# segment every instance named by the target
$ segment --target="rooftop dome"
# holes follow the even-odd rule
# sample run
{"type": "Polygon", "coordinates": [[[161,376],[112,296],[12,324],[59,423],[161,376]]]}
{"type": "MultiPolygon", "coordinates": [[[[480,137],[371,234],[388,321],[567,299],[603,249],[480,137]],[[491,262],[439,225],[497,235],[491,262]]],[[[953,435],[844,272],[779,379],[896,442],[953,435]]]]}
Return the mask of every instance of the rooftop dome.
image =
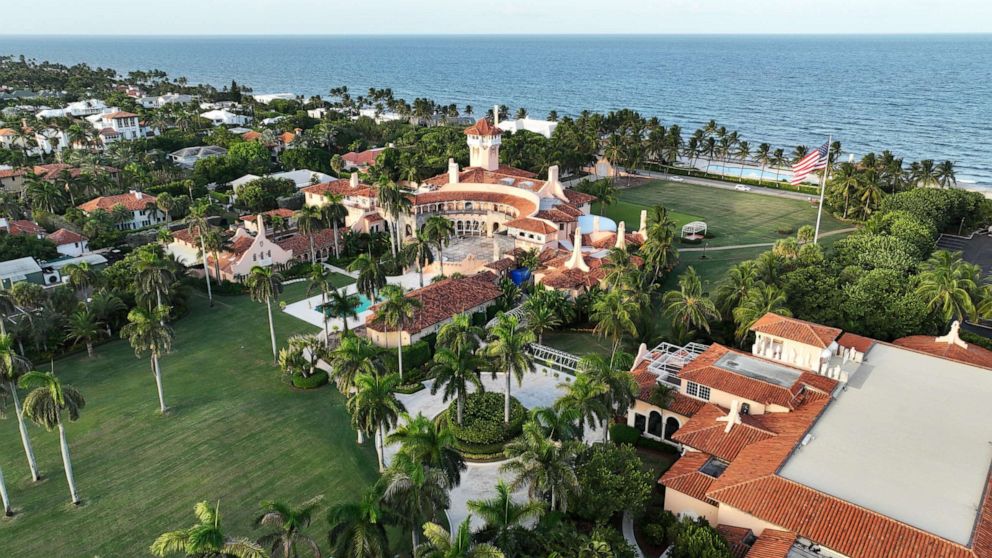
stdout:
{"type": "Polygon", "coordinates": [[[582,233],[587,234],[592,233],[594,229],[594,220],[597,216],[599,220],[598,232],[616,232],[617,228],[616,222],[609,218],[604,216],[583,215],[578,217],[577,221],[582,233]]]}

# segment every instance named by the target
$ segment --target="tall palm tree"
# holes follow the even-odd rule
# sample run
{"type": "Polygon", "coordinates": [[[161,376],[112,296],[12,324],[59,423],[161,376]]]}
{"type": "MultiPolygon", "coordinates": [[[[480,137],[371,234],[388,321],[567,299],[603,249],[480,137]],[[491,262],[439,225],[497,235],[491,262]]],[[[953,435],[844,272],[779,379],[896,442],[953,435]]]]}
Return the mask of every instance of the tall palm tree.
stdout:
{"type": "Polygon", "coordinates": [[[579,493],[581,489],[575,472],[576,444],[556,442],[545,436],[540,427],[534,421],[524,424],[523,435],[506,445],[505,454],[511,460],[502,465],[500,470],[514,476],[509,486],[513,491],[526,486],[531,499],[539,499],[547,495],[550,499],[550,509],[567,512],[567,502],[570,495],[579,493]]]}
{"type": "Polygon", "coordinates": [[[451,534],[441,526],[432,522],[424,524],[422,528],[427,542],[417,548],[414,555],[424,558],[504,558],[504,553],[497,547],[487,543],[474,543],[470,528],[471,516],[468,516],[458,527],[455,533],[451,534]]]}
{"type": "Polygon", "coordinates": [[[121,330],[121,338],[127,338],[134,349],[136,356],[140,358],[147,351],[150,355],[152,371],[155,378],[160,406],[160,412],[165,415],[167,408],[165,404],[161,369],[159,363],[159,357],[171,351],[174,334],[172,328],[164,323],[169,311],[168,307],[160,306],[150,311],[140,307],[133,308],[128,314],[128,323],[121,330]]]}
{"type": "Polygon", "coordinates": [[[371,301],[376,300],[378,291],[387,284],[384,271],[381,266],[378,259],[374,258],[369,254],[361,254],[348,265],[347,270],[350,272],[357,272],[356,285],[358,292],[364,295],[371,301]]]}
{"type": "Polygon", "coordinates": [[[17,385],[20,379],[31,367],[29,362],[16,353],[13,347],[13,337],[7,333],[1,333],[0,338],[0,381],[5,382],[7,394],[12,398],[16,418],[22,443],[34,483],[39,481],[41,477],[24,418],[24,413],[18,396],[17,385]]]}
{"type": "Polygon", "coordinates": [[[591,320],[595,323],[594,330],[598,335],[612,339],[612,346],[610,363],[612,364],[622,339],[625,334],[636,336],[637,330],[634,320],[638,310],[637,301],[621,289],[614,289],[604,292],[592,305],[591,320]]]}
{"type": "Polygon", "coordinates": [[[206,204],[197,204],[190,208],[190,212],[186,219],[188,233],[192,236],[198,237],[200,244],[200,253],[204,255],[202,259],[203,267],[207,289],[208,299],[211,308],[213,305],[213,301],[206,255],[207,251],[205,244],[205,235],[210,227],[209,220],[209,216],[214,207],[208,203],[206,204]]]}
{"type": "Polygon", "coordinates": [[[89,298],[90,290],[97,284],[99,277],[99,272],[92,267],[88,262],[79,262],[81,263],[67,265],[63,270],[63,274],[68,276],[68,282],[74,289],[82,295],[83,300],[89,298]]]}
{"type": "Polygon", "coordinates": [[[519,503],[513,500],[511,490],[504,480],[500,479],[497,484],[495,497],[483,500],[468,500],[467,505],[469,511],[479,516],[484,522],[486,530],[493,533],[493,540],[499,548],[507,548],[514,532],[518,529],[523,527],[524,523],[540,518],[545,512],[544,502],[534,501],[519,503]]]}
{"type": "MultiPolygon", "coordinates": [[[[203,237],[203,248],[209,252],[213,256],[214,264],[214,278],[219,284],[222,280],[220,270],[220,252],[224,249],[225,239],[219,230],[211,228],[207,232],[203,237]]],[[[200,254],[200,256],[206,259],[206,254],[200,254]]]]}
{"type": "Polygon", "coordinates": [[[343,204],[344,200],[344,196],[328,190],[324,195],[324,203],[321,207],[324,221],[332,227],[333,233],[335,258],[340,258],[339,233],[339,223],[343,222],[347,215],[347,210],[343,204]]]}
{"type": "Polygon", "coordinates": [[[276,501],[262,501],[261,506],[262,513],[256,517],[255,527],[270,527],[274,529],[258,539],[258,544],[264,548],[269,548],[271,558],[295,558],[301,556],[298,546],[308,549],[310,557],[321,558],[320,548],[315,540],[303,532],[311,524],[314,512],[322,500],[322,496],[317,496],[295,507],[276,501]]]}
{"type": "Polygon", "coordinates": [[[679,289],[665,293],[662,298],[665,312],[679,331],[689,336],[695,331],[701,330],[710,333],[710,320],[718,320],[720,316],[715,304],[709,297],[704,295],[699,277],[691,265],[679,278],[679,289]]]}
{"type": "Polygon", "coordinates": [[[400,377],[396,374],[374,375],[364,372],[356,375],[354,379],[355,391],[348,400],[347,407],[355,422],[366,434],[373,436],[378,433],[379,445],[377,454],[380,472],[385,471],[384,441],[387,431],[397,423],[400,413],[405,412],[405,407],[395,396],[396,387],[400,385],[400,377]]]}
{"type": "Polygon", "coordinates": [[[272,311],[272,303],[277,301],[283,289],[283,279],[281,274],[271,269],[253,265],[246,280],[246,285],[253,301],[265,303],[267,310],[273,358],[274,364],[278,356],[272,311]]]}
{"type": "Polygon", "coordinates": [[[348,319],[357,319],[358,314],[357,310],[361,304],[359,297],[353,294],[346,294],[343,289],[335,289],[331,291],[327,304],[325,302],[324,312],[331,316],[342,320],[343,330],[347,334],[349,331],[348,319]]]}
{"type": "Polygon", "coordinates": [[[735,150],[735,156],[739,158],[740,162],[740,169],[739,180],[742,180],[744,167],[751,154],[751,147],[749,141],[740,141],[735,150]]]}
{"type": "Polygon", "coordinates": [[[730,318],[733,310],[741,304],[749,292],[758,282],[758,275],[756,267],[752,261],[748,260],[730,268],[725,277],[720,283],[717,288],[715,300],[717,306],[722,315],[730,318]]]}
{"type": "Polygon", "coordinates": [[[111,324],[119,314],[123,312],[127,308],[123,301],[113,292],[109,290],[103,289],[94,294],[87,305],[89,310],[91,311],[96,319],[106,327],[108,337],[113,335],[111,324]]]}
{"type": "Polygon", "coordinates": [[[444,471],[426,466],[411,459],[406,454],[398,453],[383,479],[385,483],[384,500],[401,525],[410,529],[412,538],[413,548],[417,548],[419,541],[419,533],[424,521],[433,520],[451,504],[448,490],[450,486],[444,471]]]}
{"type": "Polygon", "coordinates": [[[402,287],[397,285],[386,285],[380,290],[384,300],[380,303],[376,312],[377,318],[382,320],[387,327],[395,328],[397,336],[396,340],[397,344],[398,369],[401,380],[403,379],[402,340],[402,332],[409,320],[413,318],[417,311],[423,305],[419,299],[405,296],[402,287]]]}
{"type": "Polygon", "coordinates": [[[440,268],[440,275],[444,277],[444,267],[443,248],[447,246],[453,236],[455,231],[453,223],[445,217],[436,215],[428,218],[425,223],[423,229],[426,236],[431,239],[438,251],[438,260],[440,268]]]}
{"type": "Polygon", "coordinates": [[[763,183],[764,172],[767,166],[772,160],[772,149],[769,143],[760,143],[755,152],[755,158],[761,165],[761,172],[759,176],[759,184],[763,183]]]}
{"type": "Polygon", "coordinates": [[[78,505],[80,502],[72,469],[69,447],[66,437],[63,418],[63,412],[67,415],[68,420],[74,422],[79,418],[80,411],[85,407],[85,400],[80,392],[73,387],[62,383],[52,372],[46,373],[31,371],[24,374],[19,381],[19,387],[30,390],[24,401],[24,414],[33,422],[49,431],[55,429],[59,431],[61,453],[67,482],[69,486],[72,503],[78,505]]]}
{"type": "Polygon", "coordinates": [[[388,541],[384,521],[384,512],[381,507],[382,491],[382,483],[376,483],[365,490],[360,501],[337,504],[328,511],[327,520],[329,527],[328,538],[331,549],[331,555],[337,558],[386,558],[388,554],[388,541]]]}
{"type": "Polygon", "coordinates": [[[90,310],[84,307],[76,311],[70,316],[66,325],[67,336],[67,340],[74,343],[85,343],[87,349],[88,357],[92,358],[94,354],[93,345],[94,341],[98,340],[105,332],[97,321],[94,313],[90,310]]]}
{"type": "Polygon", "coordinates": [[[389,177],[384,175],[380,179],[376,185],[377,204],[381,209],[389,223],[390,242],[392,255],[395,257],[401,247],[403,236],[400,230],[400,217],[408,213],[412,203],[408,196],[410,190],[393,182],[389,177]]]}
{"type": "Polygon", "coordinates": [[[163,305],[163,296],[169,292],[175,279],[170,262],[157,251],[155,246],[149,246],[149,249],[144,249],[139,252],[138,260],[135,266],[135,279],[139,298],[143,300],[148,308],[153,309],[163,305]]]}
{"type": "Polygon", "coordinates": [[[329,343],[329,335],[328,324],[329,312],[327,312],[328,296],[328,292],[336,290],[331,280],[331,273],[325,266],[321,264],[314,263],[310,266],[307,277],[308,283],[306,294],[308,298],[316,292],[321,294],[321,311],[324,327],[325,341],[329,343]]]}
{"type": "Polygon", "coordinates": [[[977,318],[976,300],[980,297],[980,268],[963,260],[960,252],[950,252],[938,249],[922,266],[916,293],[926,301],[928,310],[936,313],[946,322],[972,320],[977,318]]]}
{"type": "Polygon", "coordinates": [[[433,250],[434,242],[424,229],[422,229],[416,232],[411,243],[407,245],[407,249],[410,250],[413,261],[417,264],[417,269],[419,276],[419,284],[421,288],[424,286],[424,267],[433,263],[435,259],[433,250]]]}
{"type": "Polygon", "coordinates": [[[743,343],[747,336],[752,325],[762,316],[769,312],[785,316],[791,316],[791,312],[787,306],[787,297],[783,290],[773,285],[762,284],[751,289],[738,307],[733,310],[732,315],[737,326],[736,335],[739,342],[743,343]]]}
{"type": "Polygon", "coordinates": [[[933,160],[927,159],[920,161],[913,166],[911,173],[911,179],[915,187],[934,187],[940,185],[940,173],[933,160]]]}
{"type": "Polygon", "coordinates": [[[524,306],[526,319],[526,326],[537,338],[537,343],[543,343],[543,333],[548,330],[552,330],[562,325],[562,319],[555,310],[541,298],[536,297],[532,297],[524,302],[524,306]]]}
{"type": "Polygon", "coordinates": [[[189,528],[170,531],[162,534],[150,545],[150,550],[153,555],[162,557],[181,552],[188,558],[265,558],[267,554],[261,545],[242,537],[234,538],[226,536],[220,526],[219,504],[212,508],[208,502],[203,501],[194,505],[195,524],[189,528]]]}
{"type": "Polygon", "coordinates": [[[607,385],[588,373],[580,371],[576,374],[574,381],[561,383],[558,387],[565,392],[554,402],[554,408],[559,411],[563,409],[571,409],[578,418],[580,430],[584,430],[586,424],[593,425],[602,423],[607,428],[610,413],[604,401],[604,396],[610,391],[607,385]]]}
{"type": "Polygon", "coordinates": [[[834,170],[830,184],[830,188],[833,193],[840,195],[844,198],[844,211],[843,216],[845,220],[848,215],[850,198],[860,189],[860,174],[857,167],[853,164],[848,162],[843,162],[834,170]]]}
{"type": "Polygon", "coordinates": [[[533,358],[528,349],[530,344],[534,343],[535,337],[532,331],[521,328],[517,317],[504,314],[498,317],[497,322],[490,330],[488,336],[489,342],[484,352],[490,359],[491,367],[494,377],[497,372],[503,372],[506,376],[504,407],[504,422],[508,425],[510,418],[511,380],[515,377],[519,385],[522,385],[524,374],[532,370],[534,365],[533,358]]]}
{"type": "Polygon", "coordinates": [[[470,316],[466,313],[454,315],[451,320],[440,328],[437,335],[437,345],[443,348],[447,348],[456,354],[466,350],[470,352],[478,348],[481,339],[485,334],[484,328],[472,324],[470,316]]]}
{"type": "Polygon", "coordinates": [[[936,176],[939,183],[943,188],[950,188],[956,185],[956,175],[953,161],[945,160],[937,165],[936,176]]]}
{"type": "Polygon", "coordinates": [[[320,207],[307,205],[296,212],[297,226],[300,233],[307,237],[310,248],[311,263],[316,263],[316,255],[314,241],[314,235],[324,228],[325,219],[320,207]]]}
{"type": "Polygon", "coordinates": [[[572,407],[557,407],[537,407],[530,410],[530,421],[535,423],[546,437],[559,442],[573,441],[578,439],[580,435],[578,427],[579,416],[577,410],[572,407]]]}
{"type": "MultiPolygon", "coordinates": [[[[615,415],[624,415],[634,403],[638,390],[637,385],[629,371],[612,366],[602,355],[591,354],[582,357],[578,364],[578,369],[586,373],[607,387],[603,397],[610,419],[615,415]]],[[[604,441],[608,440],[610,430],[607,426],[604,430],[604,441]]]]}
{"type": "Polygon", "coordinates": [[[474,387],[476,391],[485,391],[478,372],[487,362],[471,348],[463,346],[457,350],[452,350],[442,346],[437,349],[433,358],[434,364],[431,369],[434,379],[431,389],[432,396],[443,388],[443,402],[447,403],[453,397],[456,401],[456,420],[459,425],[463,425],[463,415],[464,405],[470,386],[474,387]]]}
{"type": "Polygon", "coordinates": [[[449,487],[457,486],[460,482],[462,473],[466,468],[465,460],[455,448],[456,440],[447,423],[432,420],[420,413],[414,418],[403,412],[401,424],[386,437],[387,444],[400,444],[399,452],[412,461],[426,467],[443,471],[449,487]]]}

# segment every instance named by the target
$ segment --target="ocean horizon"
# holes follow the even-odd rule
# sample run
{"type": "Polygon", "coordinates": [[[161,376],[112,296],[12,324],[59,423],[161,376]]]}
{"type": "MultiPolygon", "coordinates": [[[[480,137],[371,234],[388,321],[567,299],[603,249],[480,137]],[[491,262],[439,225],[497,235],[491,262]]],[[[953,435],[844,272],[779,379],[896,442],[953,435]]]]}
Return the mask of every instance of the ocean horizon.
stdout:
{"type": "Polygon", "coordinates": [[[908,162],[925,158],[955,161],[960,187],[992,187],[992,163],[987,155],[992,138],[992,34],[714,35],[409,35],[345,35],[266,36],[262,35],[60,36],[0,36],[0,53],[71,64],[82,62],[119,71],[159,69],[196,83],[224,86],[235,80],[259,93],[288,93],[326,96],[331,87],[346,85],[357,95],[372,87],[389,87],[402,98],[430,97],[440,103],[471,104],[479,115],[496,103],[526,108],[532,117],[543,118],[551,109],[570,116],[585,110],[605,112],[626,107],[661,119],[665,125],[678,124],[688,133],[712,118],[754,144],[765,142],[789,150],[797,144],[819,145],[831,134],[842,143],[845,155],[888,149],[908,162]]]}

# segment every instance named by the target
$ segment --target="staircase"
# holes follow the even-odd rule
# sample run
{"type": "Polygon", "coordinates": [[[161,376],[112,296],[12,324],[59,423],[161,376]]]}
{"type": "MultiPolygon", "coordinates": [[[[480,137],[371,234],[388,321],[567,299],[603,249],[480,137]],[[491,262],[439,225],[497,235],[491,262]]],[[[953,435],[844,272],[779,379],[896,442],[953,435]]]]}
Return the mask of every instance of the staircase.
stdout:
{"type": "Polygon", "coordinates": [[[936,242],[936,248],[952,252],[956,252],[963,251],[971,237],[964,237],[955,235],[941,234],[936,242]]]}

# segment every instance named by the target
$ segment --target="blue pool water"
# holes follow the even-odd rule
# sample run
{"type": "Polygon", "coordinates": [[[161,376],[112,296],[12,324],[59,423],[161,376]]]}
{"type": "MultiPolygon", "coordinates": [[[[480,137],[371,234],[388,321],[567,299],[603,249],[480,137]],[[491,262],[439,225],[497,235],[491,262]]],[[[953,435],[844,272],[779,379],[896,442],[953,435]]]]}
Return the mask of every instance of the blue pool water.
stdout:
{"type": "MultiPolygon", "coordinates": [[[[360,315],[362,313],[368,310],[374,303],[368,299],[364,294],[358,294],[358,296],[360,303],[355,312],[360,315]]],[[[323,311],[323,305],[316,305],[315,309],[319,311],[323,311]]],[[[325,311],[325,315],[327,314],[325,311]]]]}

